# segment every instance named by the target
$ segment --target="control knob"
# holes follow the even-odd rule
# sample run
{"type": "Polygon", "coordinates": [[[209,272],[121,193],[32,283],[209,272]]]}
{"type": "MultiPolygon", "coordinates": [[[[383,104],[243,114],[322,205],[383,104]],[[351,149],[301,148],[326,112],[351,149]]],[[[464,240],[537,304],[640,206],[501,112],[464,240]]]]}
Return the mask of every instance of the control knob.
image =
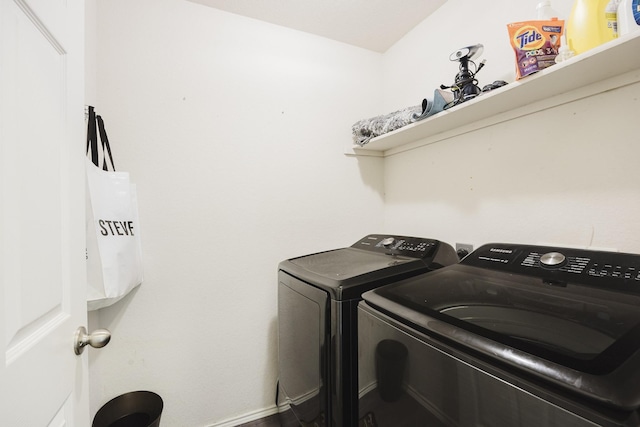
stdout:
{"type": "Polygon", "coordinates": [[[393,237],[387,237],[382,240],[382,245],[387,248],[391,247],[395,242],[395,238],[393,237]]]}
{"type": "Polygon", "coordinates": [[[565,255],[561,253],[557,252],[550,252],[543,254],[540,258],[540,262],[543,266],[550,267],[559,267],[565,263],[566,259],[565,255]]]}

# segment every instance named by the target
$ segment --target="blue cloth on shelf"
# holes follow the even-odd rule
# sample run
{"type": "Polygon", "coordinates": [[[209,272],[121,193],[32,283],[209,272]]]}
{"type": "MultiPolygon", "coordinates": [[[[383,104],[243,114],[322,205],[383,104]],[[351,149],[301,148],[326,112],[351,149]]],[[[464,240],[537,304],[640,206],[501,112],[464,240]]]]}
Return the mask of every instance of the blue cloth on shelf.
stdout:
{"type": "Polygon", "coordinates": [[[436,89],[432,100],[428,99],[424,99],[422,105],[422,113],[414,117],[416,121],[423,120],[444,110],[447,105],[448,104],[453,101],[453,94],[449,92],[445,92],[441,90],[436,89]]]}

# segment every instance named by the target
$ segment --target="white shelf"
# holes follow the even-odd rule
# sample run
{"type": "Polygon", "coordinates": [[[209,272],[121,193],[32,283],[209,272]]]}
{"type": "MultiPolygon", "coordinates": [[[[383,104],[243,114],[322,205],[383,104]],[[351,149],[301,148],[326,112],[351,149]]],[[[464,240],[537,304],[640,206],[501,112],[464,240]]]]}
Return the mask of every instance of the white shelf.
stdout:
{"type": "Polygon", "coordinates": [[[485,94],[426,119],[406,126],[373,139],[363,147],[355,145],[348,148],[346,154],[353,155],[386,156],[429,144],[484,127],[589,96],[640,81],[640,33],[635,34],[612,41],[513,83],[485,94]]]}

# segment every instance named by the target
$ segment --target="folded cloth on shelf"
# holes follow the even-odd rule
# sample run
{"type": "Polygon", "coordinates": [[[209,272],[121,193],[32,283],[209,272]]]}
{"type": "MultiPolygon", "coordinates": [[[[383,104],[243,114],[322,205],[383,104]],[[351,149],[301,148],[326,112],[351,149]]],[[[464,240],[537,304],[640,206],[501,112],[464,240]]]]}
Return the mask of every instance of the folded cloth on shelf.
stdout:
{"type": "Polygon", "coordinates": [[[421,106],[416,106],[410,107],[387,114],[378,116],[372,118],[360,120],[352,125],[352,131],[355,143],[360,146],[364,146],[373,138],[387,133],[400,128],[414,122],[422,120],[444,110],[446,105],[453,100],[453,94],[436,88],[433,99],[424,99],[421,106]]]}
{"type": "Polygon", "coordinates": [[[384,115],[377,116],[372,118],[361,120],[352,125],[352,130],[354,138],[354,142],[359,146],[363,146],[369,142],[372,138],[392,131],[414,122],[416,114],[420,114],[421,106],[413,106],[384,115]]]}

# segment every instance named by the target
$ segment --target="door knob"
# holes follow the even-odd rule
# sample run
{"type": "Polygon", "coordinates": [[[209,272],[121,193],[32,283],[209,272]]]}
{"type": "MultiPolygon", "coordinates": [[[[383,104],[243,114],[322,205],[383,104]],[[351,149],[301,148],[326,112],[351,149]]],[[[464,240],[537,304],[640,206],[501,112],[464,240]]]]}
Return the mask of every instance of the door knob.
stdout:
{"type": "Polygon", "coordinates": [[[84,326],[80,326],[75,333],[74,342],[74,350],[76,355],[82,354],[86,345],[89,345],[94,348],[101,348],[107,345],[111,338],[111,334],[109,330],[105,329],[98,329],[89,334],[84,326]]]}

